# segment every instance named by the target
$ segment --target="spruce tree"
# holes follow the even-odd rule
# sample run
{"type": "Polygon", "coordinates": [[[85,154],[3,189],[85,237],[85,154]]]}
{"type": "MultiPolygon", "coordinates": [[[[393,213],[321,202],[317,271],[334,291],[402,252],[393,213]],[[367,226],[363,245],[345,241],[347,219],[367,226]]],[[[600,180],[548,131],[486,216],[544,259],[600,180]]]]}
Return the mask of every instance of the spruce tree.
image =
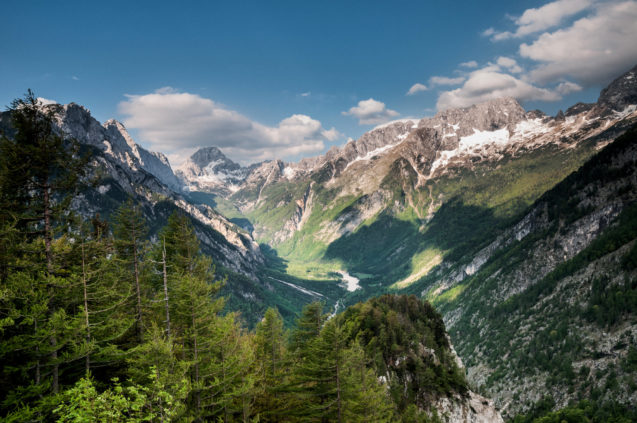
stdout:
{"type": "Polygon", "coordinates": [[[135,320],[127,311],[127,306],[134,295],[134,287],[122,278],[116,260],[111,259],[114,253],[113,239],[102,232],[105,228],[95,224],[94,218],[92,231],[89,230],[86,224],[81,225],[78,235],[78,240],[74,244],[77,265],[75,271],[81,281],[81,303],[78,307],[78,317],[81,322],[82,335],[75,340],[79,355],[84,357],[86,374],[95,366],[114,365],[123,360],[123,352],[119,345],[127,332],[135,324],[135,320]]]}
{"type": "MultiPolygon", "coordinates": [[[[66,224],[71,199],[86,168],[86,161],[78,156],[78,143],[55,131],[53,120],[54,109],[42,105],[30,89],[23,99],[16,99],[10,106],[12,137],[3,134],[0,138],[0,227],[4,233],[12,234],[12,259],[8,259],[6,243],[0,241],[0,277],[6,279],[11,271],[25,271],[30,273],[26,280],[40,280],[37,289],[45,290],[48,297],[46,318],[39,315],[33,322],[34,334],[49,323],[50,327],[48,346],[36,350],[49,352],[48,357],[41,357],[46,362],[52,392],[57,393],[59,389],[59,353],[66,343],[58,339],[59,332],[66,324],[59,321],[66,315],[65,304],[68,294],[69,282],[64,276],[63,267],[56,256],[53,244],[56,236],[66,224]]],[[[42,364],[38,358],[33,370],[36,384],[42,383],[42,364]]]]}
{"type": "Polygon", "coordinates": [[[117,258],[122,265],[124,277],[129,280],[134,289],[135,331],[138,344],[143,341],[144,323],[144,299],[146,295],[143,277],[143,258],[145,253],[148,230],[139,206],[130,199],[119,208],[114,215],[113,233],[115,240],[115,247],[117,258]]]}
{"type": "Polygon", "coordinates": [[[268,308],[261,322],[257,324],[255,331],[256,377],[256,402],[255,407],[260,416],[262,421],[270,421],[275,422],[281,420],[285,403],[286,392],[285,388],[289,365],[285,343],[286,343],[282,317],[275,308],[268,308]]]}

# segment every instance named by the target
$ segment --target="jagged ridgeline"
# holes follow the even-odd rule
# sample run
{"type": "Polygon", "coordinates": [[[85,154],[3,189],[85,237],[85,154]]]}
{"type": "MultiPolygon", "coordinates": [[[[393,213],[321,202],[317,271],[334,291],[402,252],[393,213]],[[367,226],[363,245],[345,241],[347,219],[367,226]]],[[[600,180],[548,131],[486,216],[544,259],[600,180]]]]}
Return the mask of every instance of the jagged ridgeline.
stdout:
{"type": "Polygon", "coordinates": [[[442,280],[443,293],[433,293],[441,287],[435,284],[428,294],[445,316],[457,349],[467,365],[470,381],[498,400],[504,409],[525,410],[547,396],[555,406],[562,407],[574,400],[617,401],[633,405],[637,399],[637,366],[637,276],[635,263],[637,226],[637,126],[633,126],[538,200],[516,224],[512,226],[485,251],[491,251],[479,271],[459,281],[442,280]]]}
{"type": "MultiPolygon", "coordinates": [[[[365,363],[367,375],[360,380],[381,405],[388,399],[404,421],[435,418],[432,410],[444,411],[453,422],[491,405],[467,390],[467,384],[491,398],[508,418],[524,412],[526,422],[560,408],[598,422],[614,418],[608,408],[622,402],[626,416],[636,401],[637,323],[635,313],[635,204],[637,197],[635,130],[637,119],[637,66],[611,83],[593,104],[579,103],[553,117],[538,111],[527,111],[513,98],[496,99],[466,108],[441,111],[433,117],[389,122],[323,155],[291,163],[274,160],[241,167],[215,147],[204,147],[174,172],[164,155],[147,151],[134,142],[120,122],[98,123],[85,108],[76,104],[37,106],[51,117],[51,139],[60,145],[77,146],[89,163],[73,195],[52,198],[93,224],[109,237],[121,205],[129,199],[149,230],[143,244],[153,253],[147,257],[149,293],[161,294],[162,237],[171,215],[181,216],[183,233],[193,235],[202,253],[212,258],[217,275],[206,282],[228,278],[221,292],[227,299],[223,313],[213,307],[202,321],[203,327],[218,327],[248,361],[237,360],[236,367],[247,376],[251,353],[261,354],[239,322],[263,332],[263,315],[272,329],[293,328],[305,304],[319,300],[336,316],[314,329],[317,344],[305,352],[326,356],[337,338],[350,363],[365,363]],[[364,302],[388,292],[427,298],[440,312],[440,317],[428,304],[409,297],[384,297],[364,302]],[[454,360],[452,342],[467,367],[466,378],[454,360]],[[390,388],[387,399],[378,387],[378,377],[390,388]],[[279,314],[267,318],[267,306],[276,306],[279,314]],[[449,329],[450,340],[444,334],[443,320],[449,329]]],[[[5,367],[32,382],[40,373],[37,390],[25,383],[17,385],[34,400],[68,357],[82,357],[88,346],[62,343],[72,326],[56,326],[59,357],[45,333],[54,322],[67,322],[58,309],[70,316],[83,304],[68,302],[46,282],[54,301],[35,295],[37,307],[28,314],[3,315],[6,333],[24,335],[33,351],[27,367],[5,367]]],[[[35,219],[27,249],[56,268],[55,256],[73,252],[61,277],[81,275],[78,244],[68,241],[74,230],[59,230],[44,251],[36,243],[45,221],[35,219]]],[[[191,363],[177,363],[177,379],[159,379],[175,389],[167,393],[186,408],[196,404],[201,394],[179,397],[180,380],[200,387],[191,363]]],[[[156,317],[155,351],[181,350],[179,359],[192,360],[193,337],[176,340],[172,348],[161,343],[166,317],[156,317]]],[[[117,359],[116,373],[124,386],[145,386],[150,374],[127,374],[128,362],[117,359]]],[[[266,387],[286,365],[310,378],[326,369],[298,366],[275,359],[266,387]]],[[[246,404],[234,396],[225,398],[224,417],[235,419],[246,404]]],[[[63,387],[71,387],[84,367],[73,365],[56,376],[63,387]]],[[[23,189],[17,197],[4,185],[11,201],[37,208],[41,202],[28,202],[37,189],[23,189]]],[[[260,399],[273,414],[281,410],[282,390],[260,399]]],[[[278,345],[288,359],[299,359],[299,344],[281,339],[278,345]]],[[[11,386],[15,373],[2,384],[10,408],[22,398],[11,386]]],[[[110,246],[98,243],[91,246],[100,266],[107,266],[110,246]]],[[[3,220],[3,247],[20,238],[8,219],[3,220]]],[[[0,113],[0,127],[10,140],[17,136],[8,113],[0,113]]],[[[111,382],[94,367],[98,394],[111,382]]],[[[141,319],[129,316],[132,320],[112,319],[117,332],[141,319]]],[[[236,386],[238,394],[259,385],[258,378],[236,386]]],[[[299,420],[315,418],[321,407],[294,416],[299,420]]],[[[46,266],[28,276],[34,281],[52,272],[46,266]]],[[[299,387],[292,376],[285,376],[287,394],[299,387]]],[[[166,297],[151,298],[153,314],[166,297]]],[[[102,297],[117,304],[118,290],[102,297]]],[[[334,395],[333,385],[327,383],[321,395],[334,395]]],[[[16,252],[0,249],[0,259],[16,252]]],[[[134,340],[117,346],[128,351],[134,340]]],[[[21,355],[10,348],[14,364],[21,355]]],[[[22,257],[11,265],[25,267],[22,257]]],[[[42,217],[39,207],[30,217],[42,217]]],[[[276,418],[263,411],[262,419],[276,418]]],[[[388,408],[376,409],[383,417],[388,408]]]]}

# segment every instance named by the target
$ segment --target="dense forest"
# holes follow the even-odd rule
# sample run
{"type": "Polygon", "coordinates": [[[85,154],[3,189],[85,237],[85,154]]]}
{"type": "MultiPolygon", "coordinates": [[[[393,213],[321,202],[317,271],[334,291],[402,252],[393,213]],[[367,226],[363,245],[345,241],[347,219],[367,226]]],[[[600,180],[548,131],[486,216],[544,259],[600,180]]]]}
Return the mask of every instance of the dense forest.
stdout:
{"type": "MultiPolygon", "coordinates": [[[[77,216],[72,205],[78,191],[92,180],[88,157],[83,157],[77,143],[54,131],[53,117],[41,108],[32,92],[12,103],[11,110],[13,133],[0,136],[0,392],[0,420],[11,422],[40,421],[79,422],[125,421],[360,422],[440,422],[434,404],[441,397],[466,397],[469,390],[463,371],[457,364],[441,317],[429,303],[413,296],[386,295],[357,304],[336,315],[327,314],[321,302],[307,304],[291,329],[286,327],[279,311],[270,307],[255,328],[248,330],[240,313],[226,311],[224,298],[219,295],[225,281],[217,277],[213,260],[201,253],[192,223],[186,215],[175,211],[158,235],[151,238],[139,206],[130,200],[121,205],[109,222],[96,216],[77,216]]],[[[548,398],[527,415],[516,417],[515,422],[590,421],[629,421],[635,417],[629,410],[585,401],[555,413],[548,398]]]]}
{"type": "Polygon", "coordinates": [[[253,331],[246,330],[240,314],[224,311],[224,299],[217,294],[225,282],[216,278],[214,264],[201,252],[189,217],[175,212],[155,239],[149,240],[146,223],[134,201],[124,202],[110,223],[96,216],[82,218],[73,213],[72,200],[82,184],[91,183],[87,169],[89,160],[80,155],[78,145],[53,131],[52,116],[44,112],[31,92],[11,105],[13,133],[0,139],[0,362],[0,417],[5,421],[361,421],[429,421],[437,417],[427,409],[422,387],[433,395],[467,391],[464,376],[451,357],[442,319],[430,305],[412,297],[384,297],[348,310],[347,314],[329,318],[320,302],[307,305],[293,330],[286,330],[277,309],[269,309],[253,331]],[[407,348],[415,341],[436,352],[424,358],[407,348]],[[408,394],[399,386],[412,368],[417,376],[408,394]],[[382,384],[377,374],[389,375],[389,367],[400,375],[382,384]],[[409,358],[394,364],[397,352],[409,358]]]}

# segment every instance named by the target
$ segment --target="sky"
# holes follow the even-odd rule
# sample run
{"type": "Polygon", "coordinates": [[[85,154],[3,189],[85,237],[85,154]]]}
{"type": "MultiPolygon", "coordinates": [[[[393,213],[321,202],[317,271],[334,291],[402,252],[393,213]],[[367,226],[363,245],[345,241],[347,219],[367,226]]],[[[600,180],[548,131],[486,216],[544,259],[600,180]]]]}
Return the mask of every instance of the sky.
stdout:
{"type": "Polygon", "coordinates": [[[462,107],[502,96],[514,96],[528,110],[538,108],[551,115],[580,101],[593,103],[604,86],[637,63],[637,0],[475,1],[181,1],[72,1],[4,0],[0,17],[0,37],[4,41],[0,58],[0,105],[7,106],[31,87],[39,97],[64,104],[73,102],[86,106],[101,123],[113,117],[123,123],[136,141],[149,150],[165,152],[174,168],[200,147],[216,145],[232,159],[243,164],[274,158],[292,161],[322,153],[334,145],[340,145],[389,120],[432,116],[439,110],[462,107]]]}

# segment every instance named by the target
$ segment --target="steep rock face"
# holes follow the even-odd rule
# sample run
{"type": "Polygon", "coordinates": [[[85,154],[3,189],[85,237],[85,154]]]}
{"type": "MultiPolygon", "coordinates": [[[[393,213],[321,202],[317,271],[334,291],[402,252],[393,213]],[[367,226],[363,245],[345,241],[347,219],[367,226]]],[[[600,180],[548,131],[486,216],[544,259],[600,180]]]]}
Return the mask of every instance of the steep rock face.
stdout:
{"type": "Polygon", "coordinates": [[[635,229],[637,193],[637,128],[633,128],[542,197],[523,219],[505,231],[490,245],[474,256],[469,266],[458,268],[428,292],[441,297],[452,288],[461,293],[453,299],[438,302],[459,353],[466,360],[470,382],[488,391],[508,414],[514,415],[549,393],[560,407],[575,399],[575,392],[605,392],[605,398],[634,404],[637,393],[624,384],[613,385],[613,379],[626,380],[636,376],[625,363],[630,350],[637,347],[637,330],[633,305],[621,300],[634,297],[637,277],[633,263],[637,233],[635,229]]]}
{"type": "Polygon", "coordinates": [[[613,81],[609,86],[602,90],[596,106],[591,112],[591,116],[609,114],[614,111],[621,112],[625,110],[627,106],[637,105],[637,65],[629,71],[613,81]]]}
{"type": "Polygon", "coordinates": [[[51,105],[47,107],[53,110],[56,121],[60,131],[84,144],[93,146],[110,155],[120,162],[124,163],[133,170],[143,169],[157,178],[164,184],[173,189],[178,189],[179,181],[175,176],[166,157],[162,154],[150,152],[135,143],[126,130],[123,124],[114,120],[109,120],[102,125],[90,115],[90,110],[74,103],[65,105],[51,105]]]}
{"type": "MultiPolygon", "coordinates": [[[[180,209],[187,213],[193,220],[204,251],[226,267],[255,279],[258,267],[264,263],[264,258],[256,242],[244,231],[207,206],[191,204],[173,190],[181,184],[173,173],[168,161],[163,154],[149,152],[134,142],[122,124],[114,120],[110,120],[101,125],[85,107],[73,103],[65,105],[58,104],[45,106],[54,113],[54,121],[58,130],[66,136],[76,139],[90,155],[91,162],[89,179],[98,179],[98,186],[94,187],[90,184],[74,199],[73,208],[85,216],[91,217],[98,213],[106,217],[130,196],[139,202],[151,226],[151,234],[157,231],[161,222],[166,220],[171,211],[180,209]]],[[[2,125],[9,125],[9,113],[2,113],[2,125]]]]}
{"type": "Polygon", "coordinates": [[[468,397],[464,398],[459,396],[445,397],[439,399],[434,405],[438,415],[442,417],[445,422],[452,423],[504,423],[504,421],[494,404],[492,400],[470,391],[468,397]]]}
{"type": "Polygon", "coordinates": [[[243,210],[253,207],[258,204],[263,200],[261,196],[264,188],[281,180],[284,173],[285,164],[280,160],[274,160],[261,163],[252,169],[248,174],[246,178],[243,182],[240,191],[234,193],[231,198],[235,201],[239,208],[243,210]]]}
{"type": "Polygon", "coordinates": [[[441,317],[429,304],[412,296],[384,295],[352,306],[336,317],[342,326],[348,328],[348,339],[357,341],[364,349],[376,371],[380,381],[386,384],[399,410],[412,405],[431,415],[435,414],[446,423],[499,423],[503,421],[493,402],[469,390],[465,381],[464,372],[446,333],[441,317]]]}
{"type": "Polygon", "coordinates": [[[195,191],[216,192],[226,195],[236,190],[238,186],[244,179],[250,170],[243,167],[229,159],[216,147],[206,147],[200,149],[196,152],[182,165],[177,169],[176,173],[184,186],[189,191],[195,191]]]}

